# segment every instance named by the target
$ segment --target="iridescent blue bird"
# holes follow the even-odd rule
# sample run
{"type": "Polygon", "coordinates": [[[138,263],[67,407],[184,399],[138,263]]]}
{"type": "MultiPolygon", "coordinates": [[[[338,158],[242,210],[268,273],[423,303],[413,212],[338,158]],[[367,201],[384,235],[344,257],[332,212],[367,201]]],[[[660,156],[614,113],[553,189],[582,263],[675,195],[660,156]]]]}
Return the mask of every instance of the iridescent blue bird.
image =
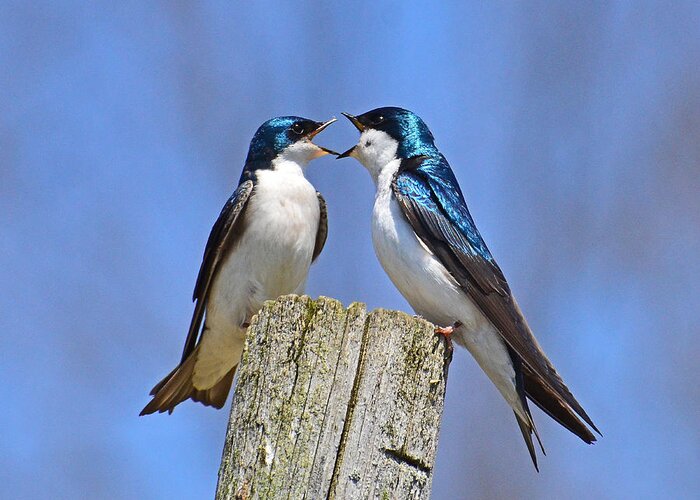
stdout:
{"type": "Polygon", "coordinates": [[[376,186],[372,225],[372,235],[375,251],[388,276],[418,314],[441,327],[435,330],[467,348],[513,410],[534,465],[538,467],[532,436],[533,432],[544,451],[528,406],[528,400],[532,401],[559,423],[588,443],[597,440],[586,424],[598,432],[592,421],[561,379],[534,337],[516,301],[502,272],[476,228],[451,167],[435,145],[433,135],[421,118],[410,111],[395,107],[384,107],[356,116],[343,113],[361,133],[358,144],[338,157],[354,157],[367,168],[376,186]]]}
{"type": "Polygon", "coordinates": [[[312,143],[313,138],[336,119],[322,123],[295,116],[272,118],[260,126],[252,139],[238,187],[223,208],[210,233],[194,291],[195,307],[181,360],[177,367],[151,390],[153,398],[142,411],[141,415],[167,411],[171,413],[177,404],[189,399],[218,408],[224,406],[243,349],[246,329],[251,318],[266,301],[284,294],[303,292],[310,265],[320,254],[327,236],[327,216],[325,201],[303,175],[309,161],[327,154],[338,154],[312,143]]]}

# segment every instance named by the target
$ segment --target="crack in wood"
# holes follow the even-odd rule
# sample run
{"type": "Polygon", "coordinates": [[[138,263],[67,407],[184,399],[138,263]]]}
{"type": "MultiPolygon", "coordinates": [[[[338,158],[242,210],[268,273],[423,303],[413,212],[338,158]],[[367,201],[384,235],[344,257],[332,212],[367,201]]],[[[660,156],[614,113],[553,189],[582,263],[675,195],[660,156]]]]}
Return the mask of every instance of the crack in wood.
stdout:
{"type": "Polygon", "coordinates": [[[413,457],[404,451],[385,448],[382,450],[387,457],[400,463],[404,463],[428,475],[432,474],[432,468],[419,458],[413,457]]]}

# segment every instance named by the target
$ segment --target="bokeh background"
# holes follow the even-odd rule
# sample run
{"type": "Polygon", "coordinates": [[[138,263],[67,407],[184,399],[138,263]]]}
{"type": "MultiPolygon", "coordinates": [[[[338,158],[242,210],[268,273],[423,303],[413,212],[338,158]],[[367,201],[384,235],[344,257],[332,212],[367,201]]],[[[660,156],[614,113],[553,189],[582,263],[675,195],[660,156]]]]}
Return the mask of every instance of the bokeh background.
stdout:
{"type": "MultiPolygon", "coordinates": [[[[548,452],[535,474],[510,411],[465,350],[457,353],[451,369],[434,484],[434,498],[691,498],[700,491],[700,258],[700,5],[696,2],[400,2],[0,2],[0,330],[3,336],[0,370],[0,498],[212,498],[228,414],[186,402],[171,416],[137,417],[150,389],[178,360],[192,310],[190,296],[209,229],[237,181],[250,138],[260,122],[275,115],[298,114],[317,119],[391,104],[411,108],[424,118],[456,172],[479,227],[504,270],[541,343],[605,436],[596,445],[587,447],[536,409],[534,414],[548,452]]],[[[325,158],[312,164],[308,175],[329,201],[331,226],[327,248],[311,272],[308,293],[409,311],[376,262],[368,232],[374,186],[357,161],[325,158]]],[[[343,119],[320,136],[320,143],[343,151],[357,140],[356,130],[343,119]]]]}

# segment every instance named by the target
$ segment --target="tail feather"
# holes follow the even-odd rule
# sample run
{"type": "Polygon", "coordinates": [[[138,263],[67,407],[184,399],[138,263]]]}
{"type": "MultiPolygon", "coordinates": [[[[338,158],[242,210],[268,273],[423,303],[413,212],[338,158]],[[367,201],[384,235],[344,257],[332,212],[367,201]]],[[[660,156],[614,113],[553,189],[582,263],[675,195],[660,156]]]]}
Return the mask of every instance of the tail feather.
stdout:
{"type": "MultiPolygon", "coordinates": [[[[522,366],[523,370],[524,389],[527,396],[532,401],[541,409],[561,425],[576,435],[585,442],[590,444],[596,441],[596,437],[581,420],[571,407],[556,393],[543,383],[537,375],[525,365],[522,366]]],[[[601,434],[587,417],[586,422],[597,432],[601,434]]]]}
{"type": "Polygon", "coordinates": [[[231,387],[237,366],[234,366],[218,383],[209,389],[205,390],[194,390],[190,397],[194,400],[192,401],[200,402],[206,406],[211,406],[218,409],[222,408],[225,403],[231,387]]]}
{"type": "Polygon", "coordinates": [[[522,359],[508,346],[508,352],[511,358],[515,375],[515,386],[516,392],[520,400],[523,416],[519,412],[514,410],[515,417],[524,439],[536,471],[539,472],[536,454],[532,438],[533,432],[543,454],[546,455],[543,444],[533,420],[528,404],[526,394],[522,359]]]}
{"type": "Polygon", "coordinates": [[[533,431],[534,431],[540,446],[544,454],[544,449],[534,426],[531,421],[527,422],[520,417],[517,412],[514,411],[515,417],[529,452],[534,466],[537,472],[539,471],[536,453],[532,437],[533,431]]]}
{"type": "Polygon", "coordinates": [[[152,388],[149,394],[149,395],[153,396],[160,391],[165,384],[169,381],[178,370],[181,366],[179,365],[174,369],[152,388]]]}
{"type": "Polygon", "coordinates": [[[205,405],[220,408],[225,404],[233,379],[236,369],[236,365],[218,382],[209,389],[201,390],[194,388],[192,378],[197,357],[198,347],[187,358],[187,359],[172,371],[151,390],[150,394],[153,398],[140,413],[141,416],[157,412],[161,413],[166,411],[171,414],[178,404],[190,398],[205,405]]]}

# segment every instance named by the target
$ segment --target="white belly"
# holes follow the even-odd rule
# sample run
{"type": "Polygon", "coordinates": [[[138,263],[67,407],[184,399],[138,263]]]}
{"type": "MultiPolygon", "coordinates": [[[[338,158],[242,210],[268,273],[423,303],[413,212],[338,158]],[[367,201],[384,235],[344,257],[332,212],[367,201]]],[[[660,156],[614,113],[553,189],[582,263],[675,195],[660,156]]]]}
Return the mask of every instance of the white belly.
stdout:
{"type": "Polygon", "coordinates": [[[373,213],[372,235],[375,251],[382,266],[394,284],[417,313],[426,319],[440,326],[449,326],[458,321],[463,324],[452,336],[456,342],[468,349],[511,406],[520,409],[520,403],[514,387],[514,370],[504,342],[496,329],[440,262],[418,238],[405,217],[391,190],[389,182],[380,177],[373,213]]]}
{"type": "Polygon", "coordinates": [[[468,330],[479,330],[488,321],[468,297],[462,292],[457,283],[442,264],[425,246],[418,238],[403,214],[392,193],[388,192],[377,196],[374,208],[372,228],[372,235],[375,251],[383,267],[392,281],[416,312],[433,323],[446,327],[459,319],[468,330]]]}
{"type": "Polygon", "coordinates": [[[266,301],[288,293],[302,293],[311,263],[320,216],[319,204],[314,187],[301,175],[269,171],[259,173],[255,189],[246,207],[243,233],[225,261],[220,265],[207,301],[205,328],[193,379],[194,385],[199,388],[209,388],[239,362],[245,338],[245,325],[266,301]]]}

